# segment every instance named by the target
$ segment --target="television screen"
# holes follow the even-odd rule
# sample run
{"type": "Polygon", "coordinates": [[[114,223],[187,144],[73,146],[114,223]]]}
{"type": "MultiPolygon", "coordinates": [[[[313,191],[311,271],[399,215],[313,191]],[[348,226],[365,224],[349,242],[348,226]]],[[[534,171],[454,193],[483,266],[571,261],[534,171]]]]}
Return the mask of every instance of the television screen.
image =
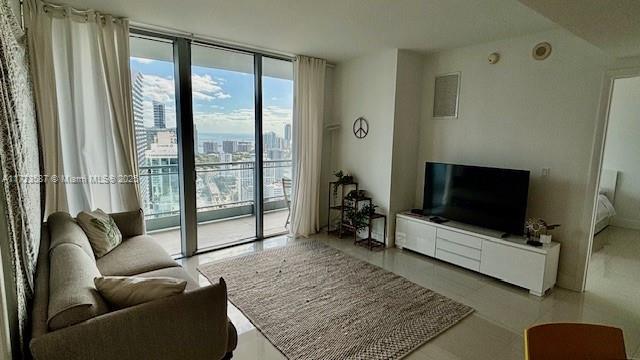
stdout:
{"type": "Polygon", "coordinates": [[[523,234],[527,205],[529,178],[530,171],[426,162],[423,210],[425,215],[438,216],[444,218],[496,230],[515,235],[523,234]]]}

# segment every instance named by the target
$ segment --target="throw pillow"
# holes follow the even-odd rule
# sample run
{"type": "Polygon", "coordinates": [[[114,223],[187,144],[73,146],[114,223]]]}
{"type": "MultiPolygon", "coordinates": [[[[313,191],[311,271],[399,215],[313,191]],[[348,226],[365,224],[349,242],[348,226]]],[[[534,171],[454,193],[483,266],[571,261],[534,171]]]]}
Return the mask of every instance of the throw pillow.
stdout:
{"type": "Polygon", "coordinates": [[[100,209],[96,209],[95,211],[89,212],[83,211],[78,214],[77,221],[86,234],[96,257],[99,258],[105,255],[119,245],[122,241],[122,236],[113,218],[100,209]]]}
{"type": "Polygon", "coordinates": [[[95,277],[94,283],[97,289],[106,301],[120,308],[132,306],[154,300],[183,293],[187,284],[186,280],[168,277],[151,277],[147,278],[139,277],[113,276],[108,276],[104,277],[95,277]]]}

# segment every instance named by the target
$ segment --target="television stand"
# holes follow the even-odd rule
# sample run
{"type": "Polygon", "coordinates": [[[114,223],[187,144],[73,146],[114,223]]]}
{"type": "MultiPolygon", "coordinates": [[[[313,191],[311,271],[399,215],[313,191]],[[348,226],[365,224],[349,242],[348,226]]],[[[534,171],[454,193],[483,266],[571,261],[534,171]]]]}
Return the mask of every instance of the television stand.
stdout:
{"type": "Polygon", "coordinates": [[[510,235],[503,237],[503,233],[458,222],[450,221],[445,224],[430,221],[429,217],[414,214],[410,212],[397,213],[395,238],[397,247],[406,249],[469,269],[527,289],[532,295],[541,296],[555,285],[560,249],[560,244],[555,242],[536,247],[528,245],[526,238],[510,235]]]}

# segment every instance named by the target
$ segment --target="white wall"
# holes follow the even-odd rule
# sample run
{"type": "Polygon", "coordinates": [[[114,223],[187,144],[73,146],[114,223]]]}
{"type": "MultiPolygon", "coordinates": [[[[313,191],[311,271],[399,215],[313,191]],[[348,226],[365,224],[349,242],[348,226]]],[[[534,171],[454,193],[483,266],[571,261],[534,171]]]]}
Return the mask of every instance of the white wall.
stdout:
{"type": "Polygon", "coordinates": [[[603,162],[603,168],[617,170],[619,173],[614,205],[617,213],[613,220],[612,224],[617,226],[640,229],[640,105],[640,76],[635,78],[617,79],[614,84],[603,162]]]}
{"type": "Polygon", "coordinates": [[[393,143],[393,122],[395,114],[396,71],[397,57],[397,50],[385,50],[380,52],[337,64],[335,71],[334,86],[334,121],[341,124],[341,128],[335,135],[335,143],[338,154],[337,164],[333,170],[340,169],[355,176],[361,189],[366,190],[376,204],[380,206],[380,211],[387,213],[390,205],[392,149],[393,143]],[[361,116],[365,117],[370,125],[368,135],[363,139],[356,138],[351,130],[354,120],[361,116]]]}
{"type": "Polygon", "coordinates": [[[335,138],[333,133],[326,130],[326,126],[332,124],[336,121],[334,117],[334,85],[335,71],[334,67],[327,67],[325,81],[325,89],[324,122],[321,167],[320,196],[319,210],[321,227],[326,227],[328,206],[328,182],[333,180],[332,172],[336,170],[338,153],[335,149],[335,138]]]}
{"type": "Polygon", "coordinates": [[[388,229],[390,246],[395,245],[395,214],[414,207],[417,172],[416,164],[418,159],[419,133],[419,126],[421,118],[421,105],[423,100],[422,87],[422,80],[424,56],[407,50],[399,50],[397,60],[395,106],[393,136],[391,184],[388,229]]]}
{"type": "Polygon", "coordinates": [[[554,232],[555,240],[562,243],[558,282],[563,287],[577,289],[581,287],[590,224],[585,223],[583,215],[591,203],[587,191],[597,113],[604,70],[611,59],[593,46],[564,31],[559,30],[441,52],[427,57],[424,66],[424,89],[423,114],[416,185],[415,206],[419,206],[422,193],[425,161],[438,161],[531,170],[528,216],[541,217],[555,223],[561,223],[562,227],[554,232]],[[435,75],[455,71],[462,71],[459,120],[433,120],[432,115],[433,84],[435,75]],[[545,61],[532,60],[530,53],[533,46],[540,41],[549,41],[553,47],[552,55],[545,61]],[[500,52],[501,61],[494,65],[487,64],[487,56],[493,52],[500,52]],[[550,177],[541,177],[541,168],[550,168],[550,177]]]}

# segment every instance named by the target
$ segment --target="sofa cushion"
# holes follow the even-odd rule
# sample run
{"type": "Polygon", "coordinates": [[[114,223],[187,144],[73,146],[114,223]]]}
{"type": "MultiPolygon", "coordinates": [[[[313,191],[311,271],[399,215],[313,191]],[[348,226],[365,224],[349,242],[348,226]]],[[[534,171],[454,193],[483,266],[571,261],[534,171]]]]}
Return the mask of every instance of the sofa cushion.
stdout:
{"type": "Polygon", "coordinates": [[[49,234],[50,242],[49,249],[52,249],[61,244],[74,244],[80,247],[89,257],[95,261],[95,257],[87,236],[81,227],[71,215],[65,212],[57,212],[50,215],[47,220],[47,226],[49,230],[49,234]]]}
{"type": "Polygon", "coordinates": [[[131,237],[145,234],[145,224],[144,215],[142,209],[137,210],[115,213],[110,214],[113,219],[118,227],[124,239],[131,237]]]}
{"type": "Polygon", "coordinates": [[[184,280],[187,282],[186,291],[191,291],[199,288],[200,287],[197,281],[192,278],[181,266],[173,266],[139,274],[135,275],[137,277],[170,277],[184,280]]]}
{"type": "Polygon", "coordinates": [[[106,277],[99,277],[94,279],[95,286],[106,301],[119,308],[124,308],[163,298],[180,294],[184,292],[187,284],[187,280],[171,277],[150,277],[128,276],[108,276],[106,277]]]}
{"type": "Polygon", "coordinates": [[[111,216],[99,208],[94,211],[83,211],[78,214],[77,220],[89,239],[91,246],[96,257],[98,258],[102,257],[111,251],[122,242],[122,235],[114,220],[111,216]]]}
{"type": "Polygon", "coordinates": [[[100,273],[104,276],[128,276],[163,268],[177,266],[177,264],[161,246],[151,237],[144,235],[133,237],[123,241],[120,245],[104,256],[98,259],[96,263],[100,273]]]}
{"type": "Polygon", "coordinates": [[[80,247],[74,244],[61,244],[50,250],[50,281],[49,288],[48,325],[49,329],[54,330],[66,327],[89,319],[99,315],[107,313],[109,309],[106,303],[97,291],[94,284],[94,278],[101,276],[93,259],[86,254],[80,247]]]}

